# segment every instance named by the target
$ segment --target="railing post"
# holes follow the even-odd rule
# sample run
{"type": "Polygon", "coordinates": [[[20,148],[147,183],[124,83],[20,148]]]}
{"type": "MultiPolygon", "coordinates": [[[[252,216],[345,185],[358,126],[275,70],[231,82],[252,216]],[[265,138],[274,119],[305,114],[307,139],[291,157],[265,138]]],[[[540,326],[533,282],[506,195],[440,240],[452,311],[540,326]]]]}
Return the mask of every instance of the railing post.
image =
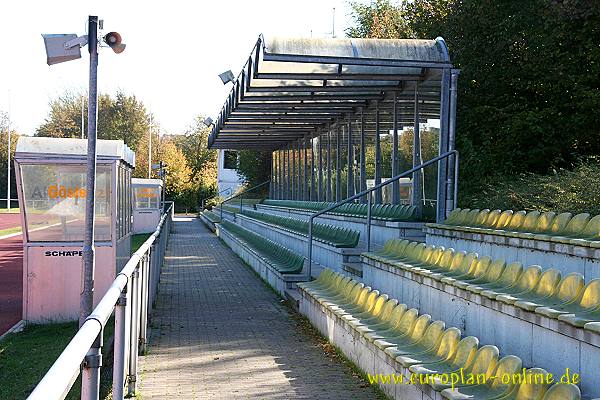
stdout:
{"type": "Polygon", "coordinates": [[[126,349],[126,308],[128,299],[127,298],[127,286],[125,286],[117,303],[115,309],[114,348],[112,396],[113,400],[122,400],[124,397],[126,349]]]}
{"type": "Polygon", "coordinates": [[[310,282],[312,271],[312,244],[313,238],[312,229],[313,221],[313,217],[309,217],[308,228],[308,266],[307,270],[308,274],[308,279],[310,282]]]}
{"type": "Polygon", "coordinates": [[[371,201],[371,197],[370,192],[367,196],[367,248],[367,252],[370,252],[371,247],[371,223],[372,209],[371,211],[372,206],[371,201]]]}
{"type": "Polygon", "coordinates": [[[147,339],[148,302],[149,298],[149,262],[150,258],[148,253],[143,258],[142,264],[141,289],[140,297],[141,301],[140,312],[140,321],[139,344],[139,352],[144,355],[146,353],[147,339]]]}
{"type": "Polygon", "coordinates": [[[100,378],[100,369],[102,365],[102,356],[101,351],[103,336],[103,329],[101,329],[94,343],[87,353],[82,364],[81,391],[81,400],[99,400],[100,378]]]}
{"type": "Polygon", "coordinates": [[[132,274],[131,297],[130,295],[131,305],[130,325],[129,354],[128,377],[128,385],[127,396],[134,396],[137,388],[137,362],[138,352],[139,318],[139,264],[132,274]]]}

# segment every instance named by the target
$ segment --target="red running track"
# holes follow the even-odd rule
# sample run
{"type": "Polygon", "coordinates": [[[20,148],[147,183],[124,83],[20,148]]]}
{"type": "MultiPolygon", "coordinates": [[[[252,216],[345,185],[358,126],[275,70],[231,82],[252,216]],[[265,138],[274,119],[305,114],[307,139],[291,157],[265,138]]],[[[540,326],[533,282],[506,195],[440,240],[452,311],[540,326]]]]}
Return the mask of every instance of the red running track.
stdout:
{"type": "MultiPolygon", "coordinates": [[[[0,336],[22,319],[22,270],[23,266],[22,257],[23,246],[21,234],[7,239],[0,239],[0,336]]],[[[20,226],[20,214],[0,214],[0,230],[16,227],[20,226]]]]}

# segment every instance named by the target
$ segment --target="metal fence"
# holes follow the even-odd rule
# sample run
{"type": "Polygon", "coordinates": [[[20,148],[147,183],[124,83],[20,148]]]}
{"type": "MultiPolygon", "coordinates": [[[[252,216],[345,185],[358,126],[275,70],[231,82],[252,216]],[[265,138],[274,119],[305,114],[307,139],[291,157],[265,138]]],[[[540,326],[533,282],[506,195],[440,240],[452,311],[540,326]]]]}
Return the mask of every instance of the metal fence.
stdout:
{"type": "Polygon", "coordinates": [[[162,218],[156,230],[135,253],[117,276],[104,296],[88,318],[28,398],[32,400],[52,400],[65,398],[81,371],[82,377],[81,399],[98,399],[99,395],[102,339],[104,327],[114,311],[114,349],[112,387],[112,399],[119,399],[135,394],[138,374],[138,354],[144,352],[146,347],[148,318],[156,295],[160,272],[171,227],[174,207],[172,203],[162,218]]]}

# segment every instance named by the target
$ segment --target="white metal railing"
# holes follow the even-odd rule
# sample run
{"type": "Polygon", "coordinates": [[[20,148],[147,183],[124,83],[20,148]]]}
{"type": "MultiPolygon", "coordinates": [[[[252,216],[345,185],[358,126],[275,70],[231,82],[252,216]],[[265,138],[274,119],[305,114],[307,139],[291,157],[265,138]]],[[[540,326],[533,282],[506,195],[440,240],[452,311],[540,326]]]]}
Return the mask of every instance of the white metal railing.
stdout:
{"type": "Polygon", "coordinates": [[[156,295],[157,287],[171,225],[174,208],[172,204],[162,217],[156,230],[133,255],[117,276],[102,299],[52,366],[30,395],[28,400],[63,400],[82,370],[82,380],[81,399],[99,399],[99,371],[102,364],[101,350],[104,327],[114,311],[114,351],[112,389],[112,399],[121,399],[135,394],[138,372],[137,358],[139,353],[144,353],[146,349],[148,316],[156,295]]]}

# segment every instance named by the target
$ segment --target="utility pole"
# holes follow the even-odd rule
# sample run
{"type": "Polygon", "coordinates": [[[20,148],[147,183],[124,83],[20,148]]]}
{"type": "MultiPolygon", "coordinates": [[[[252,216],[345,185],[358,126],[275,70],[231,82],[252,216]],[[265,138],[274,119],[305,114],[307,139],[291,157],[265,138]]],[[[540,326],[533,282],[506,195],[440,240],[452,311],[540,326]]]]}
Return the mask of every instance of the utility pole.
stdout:
{"type": "Polygon", "coordinates": [[[148,179],[152,178],[151,177],[152,165],[151,160],[152,162],[152,136],[153,120],[153,116],[151,113],[150,118],[149,134],[148,143],[148,179]]]}
{"type": "Polygon", "coordinates": [[[10,212],[11,208],[11,102],[10,89],[8,92],[8,120],[7,125],[8,129],[7,134],[7,191],[7,211],[10,212]]]}
{"type": "Polygon", "coordinates": [[[84,106],[85,102],[83,94],[81,97],[81,139],[84,139],[84,106]]]}
{"type": "Polygon", "coordinates": [[[332,38],[336,38],[335,31],[335,7],[333,7],[332,24],[332,38]]]}

